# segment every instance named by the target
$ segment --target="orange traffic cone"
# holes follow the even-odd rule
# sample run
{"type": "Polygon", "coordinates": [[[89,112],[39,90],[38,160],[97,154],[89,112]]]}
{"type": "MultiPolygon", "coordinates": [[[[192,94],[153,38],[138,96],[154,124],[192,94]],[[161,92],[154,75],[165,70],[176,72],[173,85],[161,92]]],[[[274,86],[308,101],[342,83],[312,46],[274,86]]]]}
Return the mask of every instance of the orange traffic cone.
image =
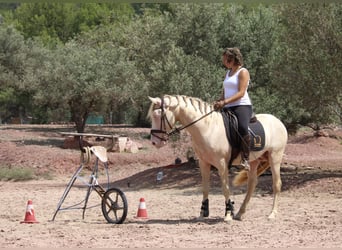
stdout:
{"type": "Polygon", "coordinates": [[[25,217],[24,221],[19,222],[21,223],[39,223],[35,218],[34,211],[33,207],[32,200],[28,200],[25,216],[25,217]]]}
{"type": "Polygon", "coordinates": [[[147,214],[146,205],[144,198],[140,198],[140,201],[138,210],[136,218],[141,218],[146,219],[148,218],[147,214]]]}

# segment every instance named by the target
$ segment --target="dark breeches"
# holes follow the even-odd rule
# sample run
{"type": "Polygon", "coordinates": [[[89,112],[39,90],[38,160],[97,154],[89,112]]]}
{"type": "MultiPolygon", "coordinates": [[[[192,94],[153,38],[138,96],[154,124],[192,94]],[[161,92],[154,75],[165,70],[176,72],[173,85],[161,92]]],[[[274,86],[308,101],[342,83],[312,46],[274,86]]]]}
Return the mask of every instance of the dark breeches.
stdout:
{"type": "Polygon", "coordinates": [[[236,116],[238,121],[238,128],[239,132],[242,137],[248,134],[248,130],[249,122],[251,118],[252,114],[252,106],[250,105],[241,105],[239,106],[229,107],[229,110],[233,112],[236,116]]]}

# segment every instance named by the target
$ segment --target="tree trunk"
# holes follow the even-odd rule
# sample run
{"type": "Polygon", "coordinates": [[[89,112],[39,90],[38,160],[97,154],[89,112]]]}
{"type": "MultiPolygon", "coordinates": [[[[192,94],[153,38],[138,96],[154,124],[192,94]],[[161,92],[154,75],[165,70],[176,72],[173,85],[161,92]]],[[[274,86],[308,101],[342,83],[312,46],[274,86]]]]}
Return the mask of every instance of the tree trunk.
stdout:
{"type": "Polygon", "coordinates": [[[79,133],[84,133],[86,122],[86,121],[88,117],[88,112],[84,112],[83,114],[79,113],[76,113],[72,112],[72,120],[75,124],[75,126],[78,134],[79,133]]]}

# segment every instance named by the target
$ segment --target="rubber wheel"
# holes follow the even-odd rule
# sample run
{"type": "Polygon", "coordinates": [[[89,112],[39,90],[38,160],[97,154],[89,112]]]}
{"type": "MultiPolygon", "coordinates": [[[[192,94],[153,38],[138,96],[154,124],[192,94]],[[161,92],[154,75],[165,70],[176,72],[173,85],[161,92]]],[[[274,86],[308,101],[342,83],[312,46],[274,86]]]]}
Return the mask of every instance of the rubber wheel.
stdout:
{"type": "Polygon", "coordinates": [[[102,212],[104,216],[108,223],[117,224],[122,224],[126,218],[128,209],[128,205],[127,200],[125,195],[120,189],[116,188],[110,188],[105,192],[103,197],[102,200],[102,212]]]}

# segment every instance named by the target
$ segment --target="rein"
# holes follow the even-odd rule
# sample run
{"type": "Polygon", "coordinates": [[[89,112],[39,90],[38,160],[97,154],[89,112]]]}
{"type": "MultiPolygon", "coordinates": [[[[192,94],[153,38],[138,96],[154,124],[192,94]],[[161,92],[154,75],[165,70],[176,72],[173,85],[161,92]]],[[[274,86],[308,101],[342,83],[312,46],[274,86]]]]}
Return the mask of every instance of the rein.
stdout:
{"type": "Polygon", "coordinates": [[[169,137],[177,133],[180,133],[180,131],[186,128],[191,126],[202,119],[214,112],[216,110],[212,110],[199,118],[184,126],[178,127],[172,129],[172,127],[165,114],[164,109],[164,101],[162,97],[161,99],[161,108],[160,106],[161,112],[161,120],[160,129],[151,129],[151,135],[152,135],[163,141],[167,141],[169,137]],[[166,127],[165,124],[165,120],[171,129],[171,130],[172,131],[168,132],[165,130],[163,130],[163,124],[165,128],[166,127]],[[157,134],[161,134],[159,133],[166,135],[166,138],[156,135],[157,134]]]}
{"type": "Polygon", "coordinates": [[[177,128],[174,129],[168,133],[166,134],[171,135],[181,131],[182,130],[194,124],[204,118],[209,115],[216,110],[213,110],[208,113],[202,116],[196,120],[184,126],[177,128]]]}

